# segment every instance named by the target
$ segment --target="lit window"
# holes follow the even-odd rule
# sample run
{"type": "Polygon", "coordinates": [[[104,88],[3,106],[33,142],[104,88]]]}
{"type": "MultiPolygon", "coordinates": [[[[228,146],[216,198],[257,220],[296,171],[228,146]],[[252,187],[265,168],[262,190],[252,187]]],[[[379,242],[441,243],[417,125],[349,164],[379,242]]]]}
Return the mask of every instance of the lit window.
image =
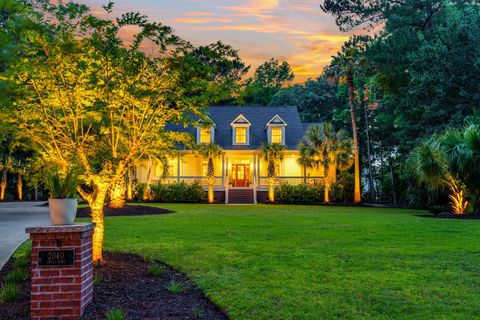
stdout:
{"type": "Polygon", "coordinates": [[[211,142],[211,132],[210,128],[200,128],[200,143],[203,144],[207,144],[211,142]]]}
{"type": "Polygon", "coordinates": [[[235,139],[235,143],[238,144],[246,144],[247,142],[247,128],[243,127],[237,127],[235,131],[236,132],[235,139]]]}
{"type": "Polygon", "coordinates": [[[271,127],[271,143],[274,144],[283,144],[283,139],[282,128],[273,127],[272,129],[271,127]]]}

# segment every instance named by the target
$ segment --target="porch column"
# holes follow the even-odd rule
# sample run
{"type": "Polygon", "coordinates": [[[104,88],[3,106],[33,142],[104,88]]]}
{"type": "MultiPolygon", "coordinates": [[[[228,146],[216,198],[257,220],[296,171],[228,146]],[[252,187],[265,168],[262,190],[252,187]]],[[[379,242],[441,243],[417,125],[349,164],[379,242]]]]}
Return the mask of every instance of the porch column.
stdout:
{"type": "Polygon", "coordinates": [[[254,204],[257,204],[257,168],[256,162],[257,160],[257,155],[255,154],[253,155],[254,171],[253,186],[254,204]]]}
{"type": "Polygon", "coordinates": [[[181,163],[181,159],[180,155],[177,155],[177,183],[181,182],[180,181],[181,168],[180,170],[181,163]]]}
{"type": "Polygon", "coordinates": [[[224,188],[225,184],[225,179],[224,181],[225,177],[225,155],[222,155],[222,160],[221,164],[222,168],[222,178],[221,187],[224,188]]]}
{"type": "Polygon", "coordinates": [[[228,198],[229,184],[228,167],[228,156],[225,156],[225,190],[225,203],[228,204],[228,198]]]}

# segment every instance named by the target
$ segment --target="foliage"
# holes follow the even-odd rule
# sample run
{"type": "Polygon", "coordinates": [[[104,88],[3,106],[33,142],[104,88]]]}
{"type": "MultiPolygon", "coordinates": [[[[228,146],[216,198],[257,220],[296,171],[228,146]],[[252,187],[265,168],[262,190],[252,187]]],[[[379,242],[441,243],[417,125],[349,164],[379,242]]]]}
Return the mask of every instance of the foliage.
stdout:
{"type": "Polygon", "coordinates": [[[220,146],[212,142],[212,143],[200,145],[196,148],[198,148],[197,152],[203,157],[208,159],[207,177],[208,185],[208,202],[213,204],[214,200],[214,193],[215,173],[214,164],[213,160],[223,155],[224,153],[220,146]]]}
{"type": "Polygon", "coordinates": [[[106,313],[106,320],[123,320],[125,319],[125,315],[122,309],[120,308],[113,308],[106,313]]]}
{"type": "Polygon", "coordinates": [[[325,77],[319,77],[314,80],[310,79],[302,84],[296,84],[282,89],[273,96],[269,105],[274,106],[297,106],[301,118],[303,122],[317,122],[321,120],[331,119],[331,114],[339,102],[336,94],[337,92],[337,85],[328,81],[325,77]]]}
{"type": "Polygon", "coordinates": [[[276,175],[275,168],[278,162],[283,160],[285,152],[285,146],[278,144],[269,144],[268,142],[264,142],[259,152],[259,157],[264,160],[267,164],[267,178],[269,187],[268,190],[268,199],[271,203],[275,202],[275,185],[276,175]]]}
{"type": "Polygon", "coordinates": [[[480,190],[480,169],[478,165],[480,162],[480,123],[478,119],[472,118],[465,126],[462,130],[456,129],[447,129],[444,133],[437,135],[432,139],[415,148],[410,155],[408,165],[413,175],[418,183],[427,186],[433,193],[443,188],[449,188],[450,192],[449,196],[454,213],[463,213],[467,206],[468,202],[465,198],[465,191],[472,202],[472,210],[476,213],[480,212],[479,194],[480,190]]]}
{"type": "Polygon", "coordinates": [[[275,188],[276,201],[287,204],[315,204],[323,202],[324,190],[324,186],[316,185],[311,186],[303,185],[299,185],[281,184],[275,188]]]}
{"type": "Polygon", "coordinates": [[[0,289],[0,302],[5,303],[7,303],[12,302],[16,300],[18,296],[18,289],[16,284],[7,282],[0,289]]]}
{"type": "Polygon", "coordinates": [[[166,286],[167,291],[173,294],[177,294],[181,293],[185,290],[184,286],[181,282],[177,281],[175,279],[171,279],[166,286]]]}
{"type": "Polygon", "coordinates": [[[244,92],[241,98],[242,102],[248,104],[255,104],[266,105],[270,104],[275,94],[280,91],[281,88],[288,84],[294,79],[294,75],[289,64],[285,61],[281,63],[277,60],[272,58],[272,59],[258,66],[253,77],[248,79],[246,82],[244,92]]]}
{"type": "MultiPolygon", "coordinates": [[[[150,151],[162,149],[167,151],[174,148],[174,142],[187,139],[185,134],[165,131],[165,123],[190,123],[192,114],[202,118],[203,107],[223,95],[217,95],[220,80],[212,78],[211,74],[217,72],[218,63],[202,64],[192,45],[176,36],[171,28],[160,23],[150,22],[147,17],[135,12],[127,12],[116,18],[108,17],[112,12],[112,5],[106,6],[106,18],[90,14],[87,6],[74,3],[54,2],[43,0],[32,0],[27,3],[33,13],[24,15],[30,20],[30,26],[20,29],[14,24],[8,24],[7,33],[11,34],[10,41],[16,52],[8,62],[8,67],[0,75],[0,82],[8,88],[6,101],[2,107],[9,111],[17,126],[31,138],[46,160],[63,169],[77,163],[81,170],[82,185],[77,190],[88,203],[92,211],[92,218],[95,224],[93,257],[95,261],[102,261],[102,248],[104,229],[103,208],[109,187],[127,172],[130,167],[150,151]],[[121,37],[121,29],[128,26],[136,30],[127,44],[121,37]],[[152,47],[150,56],[141,47],[146,44],[152,47]]],[[[227,54],[226,60],[235,56],[233,52],[223,51],[224,47],[219,47],[215,61],[223,61],[218,55],[227,54]]]]}
{"type": "Polygon", "coordinates": [[[352,143],[351,139],[347,137],[347,133],[342,130],[336,132],[330,123],[325,122],[321,125],[313,125],[308,128],[299,146],[300,153],[300,157],[298,161],[302,166],[319,169],[323,169],[324,183],[324,202],[329,203],[330,180],[336,177],[337,170],[344,171],[349,169],[353,163],[352,152],[352,143]]]}
{"type": "Polygon", "coordinates": [[[6,283],[9,283],[18,284],[22,282],[27,278],[27,274],[25,270],[20,268],[15,268],[15,269],[6,275],[4,279],[6,283]]]}
{"type": "Polygon", "coordinates": [[[165,268],[157,263],[153,262],[155,263],[150,263],[149,266],[148,271],[150,275],[157,278],[161,277],[165,270],[165,268]]]}
{"type": "MultiPolygon", "coordinates": [[[[179,203],[196,203],[205,201],[205,192],[203,187],[200,182],[196,181],[197,182],[189,183],[181,182],[169,184],[153,184],[150,186],[152,195],[152,199],[150,201],[154,202],[179,203]]],[[[141,183],[136,185],[136,194],[138,199],[143,199],[143,194],[147,184],[141,183]]]]}
{"type": "Polygon", "coordinates": [[[64,174],[57,170],[51,172],[47,174],[45,182],[46,187],[49,191],[50,195],[50,198],[57,199],[71,198],[75,198],[78,185],[79,187],[80,182],[77,169],[73,167],[69,167],[64,174]]]}

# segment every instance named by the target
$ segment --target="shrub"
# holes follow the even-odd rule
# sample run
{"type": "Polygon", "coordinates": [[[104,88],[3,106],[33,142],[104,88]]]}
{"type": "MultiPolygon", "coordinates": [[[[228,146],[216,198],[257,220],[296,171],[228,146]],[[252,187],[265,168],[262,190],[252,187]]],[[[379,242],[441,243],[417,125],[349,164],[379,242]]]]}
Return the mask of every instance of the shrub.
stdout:
{"type": "Polygon", "coordinates": [[[119,308],[116,308],[109,310],[106,315],[106,320],[123,320],[125,317],[124,312],[119,308]]]}
{"type": "Polygon", "coordinates": [[[276,187],[276,201],[289,204],[306,204],[319,203],[323,201],[323,196],[324,190],[323,186],[315,185],[311,186],[301,185],[297,185],[283,184],[276,187]]]}
{"type": "Polygon", "coordinates": [[[164,267],[155,263],[151,263],[149,266],[149,267],[148,271],[151,276],[158,278],[162,275],[164,271],[164,267]]]}
{"type": "Polygon", "coordinates": [[[30,259],[30,256],[26,257],[28,256],[21,254],[23,255],[19,255],[14,258],[14,265],[16,269],[22,269],[27,267],[29,263],[30,259]]]}
{"type": "Polygon", "coordinates": [[[171,280],[167,285],[166,287],[167,291],[173,294],[176,294],[181,293],[184,291],[184,287],[182,283],[175,280],[171,280]]]}
{"type": "Polygon", "coordinates": [[[27,277],[27,275],[26,271],[22,269],[16,268],[15,270],[9,273],[5,276],[5,282],[9,283],[16,284],[23,282],[27,277]]]}
{"type": "MultiPolygon", "coordinates": [[[[166,184],[153,184],[150,186],[152,194],[152,202],[181,203],[196,203],[201,202],[206,200],[205,191],[202,185],[198,182],[191,183],[179,182],[180,183],[166,184]]],[[[143,195],[145,191],[146,185],[143,183],[136,186],[136,193],[139,200],[143,199],[143,195]]]]}
{"type": "Polygon", "coordinates": [[[17,299],[18,293],[18,289],[15,283],[6,283],[0,290],[0,302],[4,303],[8,303],[13,301],[17,299]]]}

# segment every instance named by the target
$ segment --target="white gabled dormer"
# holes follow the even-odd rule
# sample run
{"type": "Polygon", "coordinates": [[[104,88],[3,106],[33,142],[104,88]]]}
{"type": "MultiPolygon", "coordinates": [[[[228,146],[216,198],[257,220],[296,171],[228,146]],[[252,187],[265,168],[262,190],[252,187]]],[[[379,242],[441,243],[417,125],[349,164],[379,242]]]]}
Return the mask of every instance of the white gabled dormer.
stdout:
{"type": "Polygon", "coordinates": [[[197,131],[197,144],[207,144],[215,142],[214,138],[216,125],[215,124],[207,115],[208,121],[198,120],[196,125],[197,131]]]}
{"type": "Polygon", "coordinates": [[[285,145],[285,131],[287,124],[277,113],[276,115],[271,118],[267,123],[265,127],[267,129],[267,133],[268,139],[269,144],[276,144],[285,145]]]}
{"type": "Polygon", "coordinates": [[[249,145],[250,139],[250,130],[251,123],[241,114],[235,118],[236,119],[231,122],[232,132],[232,145],[249,145]]]}

